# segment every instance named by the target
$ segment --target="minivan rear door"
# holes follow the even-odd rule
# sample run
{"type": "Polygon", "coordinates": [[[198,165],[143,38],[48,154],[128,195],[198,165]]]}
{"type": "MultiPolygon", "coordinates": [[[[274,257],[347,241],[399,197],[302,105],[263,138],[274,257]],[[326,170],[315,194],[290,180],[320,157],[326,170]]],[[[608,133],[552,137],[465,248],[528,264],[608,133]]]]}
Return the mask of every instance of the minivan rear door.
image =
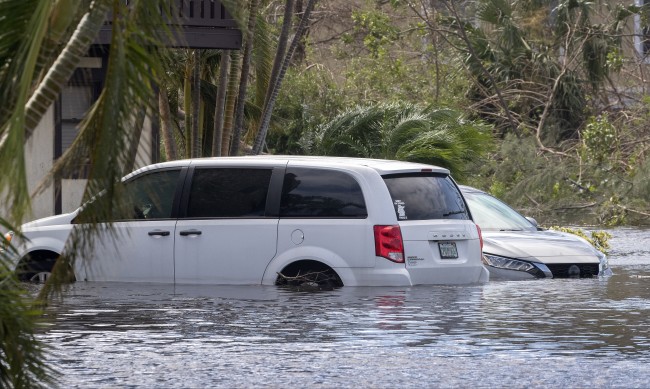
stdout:
{"type": "Polygon", "coordinates": [[[423,283],[465,283],[478,281],[483,271],[477,226],[472,222],[464,200],[457,186],[446,173],[408,173],[382,176],[391,195],[404,243],[404,252],[406,265],[414,284],[423,283]]]}
{"type": "Polygon", "coordinates": [[[176,226],[175,247],[175,283],[257,284],[261,283],[265,268],[274,256],[276,251],[277,230],[278,218],[267,214],[268,192],[275,173],[281,179],[282,168],[251,166],[253,167],[211,166],[195,166],[191,171],[191,182],[187,182],[181,202],[183,210],[176,226]]]}

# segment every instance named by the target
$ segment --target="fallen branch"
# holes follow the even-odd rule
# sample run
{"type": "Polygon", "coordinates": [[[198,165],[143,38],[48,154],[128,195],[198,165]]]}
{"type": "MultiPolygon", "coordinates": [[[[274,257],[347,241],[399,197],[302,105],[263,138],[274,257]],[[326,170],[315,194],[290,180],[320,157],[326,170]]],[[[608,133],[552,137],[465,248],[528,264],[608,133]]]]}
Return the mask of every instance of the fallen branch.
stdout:
{"type": "Polygon", "coordinates": [[[534,204],[538,209],[540,206],[540,204],[527,194],[525,194],[525,197],[534,204]]]}
{"type": "Polygon", "coordinates": [[[640,211],[628,208],[624,206],[617,204],[616,205],[616,206],[626,211],[642,215],[646,216],[650,216],[650,213],[647,213],[640,211]]]}
{"type": "Polygon", "coordinates": [[[553,210],[563,210],[576,209],[580,209],[589,208],[595,206],[599,204],[598,202],[592,202],[594,203],[580,205],[570,206],[557,208],[553,208],[553,210]]]}
{"type": "Polygon", "coordinates": [[[337,286],[341,286],[341,282],[338,276],[333,272],[329,270],[325,270],[321,271],[308,271],[303,274],[298,273],[296,276],[287,276],[278,271],[278,278],[276,281],[276,285],[282,285],[300,287],[320,288],[321,287],[333,288],[337,286]]]}

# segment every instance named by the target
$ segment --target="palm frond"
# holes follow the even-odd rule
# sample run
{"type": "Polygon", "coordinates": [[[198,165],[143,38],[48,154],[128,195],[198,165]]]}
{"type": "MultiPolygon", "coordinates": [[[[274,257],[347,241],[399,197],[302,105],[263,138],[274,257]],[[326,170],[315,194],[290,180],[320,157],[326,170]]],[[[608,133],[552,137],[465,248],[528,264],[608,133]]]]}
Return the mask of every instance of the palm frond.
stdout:
{"type": "Polygon", "coordinates": [[[32,301],[28,293],[16,278],[10,261],[5,252],[0,252],[0,387],[7,388],[23,388],[52,386],[56,384],[56,372],[46,361],[45,357],[48,350],[37,338],[36,333],[38,323],[42,316],[42,312],[32,306],[32,301]]]}
{"type": "Polygon", "coordinates": [[[493,143],[490,127],[479,122],[466,119],[459,113],[450,109],[438,109],[405,103],[391,103],[355,107],[340,114],[329,122],[320,126],[315,133],[302,140],[303,144],[308,144],[315,153],[324,155],[387,158],[434,164],[448,168],[455,174],[462,178],[470,163],[477,161],[491,151],[493,143]]]}

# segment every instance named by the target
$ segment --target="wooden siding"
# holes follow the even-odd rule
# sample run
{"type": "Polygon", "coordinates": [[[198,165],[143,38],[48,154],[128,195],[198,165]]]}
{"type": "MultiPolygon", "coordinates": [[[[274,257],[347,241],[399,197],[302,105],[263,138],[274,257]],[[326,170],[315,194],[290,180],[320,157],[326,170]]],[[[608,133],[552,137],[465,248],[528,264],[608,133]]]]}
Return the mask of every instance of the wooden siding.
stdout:
{"type": "MultiPolygon", "coordinates": [[[[182,47],[208,49],[241,49],[242,35],[235,20],[229,15],[220,0],[169,0],[169,14],[171,18],[169,22],[174,37],[165,43],[171,47],[182,47]]],[[[111,40],[112,17],[109,15],[94,44],[109,45],[111,40]]]]}

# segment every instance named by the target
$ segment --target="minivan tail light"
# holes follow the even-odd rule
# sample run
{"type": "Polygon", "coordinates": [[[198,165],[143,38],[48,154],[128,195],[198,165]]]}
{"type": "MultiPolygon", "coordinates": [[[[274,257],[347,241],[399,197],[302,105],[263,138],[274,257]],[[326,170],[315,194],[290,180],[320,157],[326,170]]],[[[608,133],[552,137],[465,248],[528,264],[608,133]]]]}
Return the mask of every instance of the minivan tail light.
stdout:
{"type": "Polygon", "coordinates": [[[397,263],[404,263],[404,248],[400,225],[375,225],[374,228],[375,248],[377,256],[383,257],[397,263]]]}
{"type": "Polygon", "coordinates": [[[476,225],[480,242],[481,251],[483,251],[484,242],[483,241],[482,232],[479,225],[476,225]]]}

